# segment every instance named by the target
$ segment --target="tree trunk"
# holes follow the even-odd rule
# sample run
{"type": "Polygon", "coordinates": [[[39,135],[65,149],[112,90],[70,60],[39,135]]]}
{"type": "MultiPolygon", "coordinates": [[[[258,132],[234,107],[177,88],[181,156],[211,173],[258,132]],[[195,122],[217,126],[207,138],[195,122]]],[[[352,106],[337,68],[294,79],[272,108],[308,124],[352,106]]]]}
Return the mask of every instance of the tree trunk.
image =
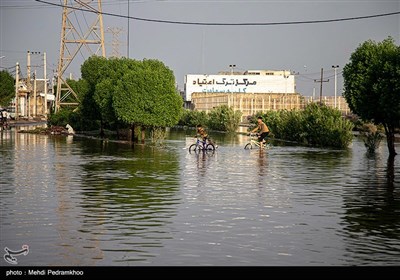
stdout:
{"type": "Polygon", "coordinates": [[[387,165],[387,182],[389,189],[389,190],[393,191],[394,189],[394,180],[395,176],[394,169],[394,160],[395,156],[394,155],[392,156],[389,155],[387,165]]]}
{"type": "Polygon", "coordinates": [[[144,143],[145,141],[145,129],[142,125],[141,130],[141,142],[144,143]]]}
{"type": "Polygon", "coordinates": [[[100,121],[100,137],[103,139],[105,135],[104,131],[104,127],[102,119],[100,121]]]}
{"type": "Polygon", "coordinates": [[[131,135],[130,140],[132,143],[135,142],[135,126],[133,122],[131,125],[131,135]]]}
{"type": "Polygon", "coordinates": [[[395,139],[394,130],[394,126],[389,124],[384,124],[385,131],[387,140],[387,144],[389,152],[389,156],[395,157],[394,156],[397,154],[395,150],[395,139]]]}
{"type": "Polygon", "coordinates": [[[120,133],[118,125],[116,127],[116,136],[117,140],[120,140],[120,133]]]}

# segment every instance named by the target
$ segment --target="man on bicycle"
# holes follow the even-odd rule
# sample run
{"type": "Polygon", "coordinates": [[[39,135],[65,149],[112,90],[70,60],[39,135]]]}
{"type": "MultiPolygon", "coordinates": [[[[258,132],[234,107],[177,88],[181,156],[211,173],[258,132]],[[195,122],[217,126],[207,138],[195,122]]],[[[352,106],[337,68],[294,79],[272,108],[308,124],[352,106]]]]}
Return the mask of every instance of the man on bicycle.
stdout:
{"type": "Polygon", "coordinates": [[[257,127],[252,130],[251,132],[254,133],[258,131],[258,141],[261,142],[265,143],[267,138],[269,134],[269,130],[268,126],[264,123],[261,116],[260,115],[257,119],[257,123],[258,123],[257,127]]]}

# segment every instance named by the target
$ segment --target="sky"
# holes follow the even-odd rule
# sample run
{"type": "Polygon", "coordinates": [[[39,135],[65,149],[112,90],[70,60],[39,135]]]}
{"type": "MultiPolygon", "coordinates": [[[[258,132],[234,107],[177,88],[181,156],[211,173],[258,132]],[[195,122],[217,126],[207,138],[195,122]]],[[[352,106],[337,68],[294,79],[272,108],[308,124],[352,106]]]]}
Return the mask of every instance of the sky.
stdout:
{"type": "MultiPolygon", "coordinates": [[[[287,22],[318,21],[359,17],[396,12],[400,12],[400,0],[269,0],[202,0],[101,0],[103,12],[114,15],[103,15],[103,22],[105,33],[105,44],[107,57],[113,54],[111,30],[119,30],[119,35],[113,38],[119,42],[118,52],[123,56],[135,59],[158,59],[173,71],[179,88],[183,90],[184,76],[188,74],[216,74],[220,71],[231,71],[230,65],[236,65],[234,71],[259,70],[289,70],[296,74],[296,91],[305,96],[319,95],[320,85],[316,80],[320,80],[321,68],[324,69],[324,80],[330,80],[323,83],[323,95],[334,95],[334,70],[333,65],[337,66],[337,95],[341,94],[343,86],[342,69],[349,61],[351,55],[359,45],[368,40],[379,42],[391,36],[400,46],[400,14],[356,20],[306,24],[281,24],[287,22]],[[235,23],[262,23],[265,25],[203,25],[197,23],[235,23]],[[196,23],[188,24],[164,23],[139,20],[134,18],[196,23]],[[270,26],[264,23],[278,23],[270,26]]],[[[47,59],[47,78],[51,78],[57,70],[60,51],[62,8],[32,0],[0,0],[0,70],[6,69],[15,74],[15,64],[19,62],[23,76],[26,76],[27,51],[46,53],[47,59]]],[[[95,18],[94,14],[81,11],[77,11],[69,15],[72,21],[78,22],[76,28],[85,32],[95,18]]],[[[82,49],[69,66],[66,71],[76,78],[80,78],[80,66],[90,53],[82,49]]],[[[35,53],[31,57],[32,71],[36,70],[38,78],[43,78],[43,56],[35,53]]],[[[58,0],[45,0],[51,3],[59,5],[64,1],[58,0]]],[[[97,7],[97,0],[94,0],[91,5],[97,7]]]]}

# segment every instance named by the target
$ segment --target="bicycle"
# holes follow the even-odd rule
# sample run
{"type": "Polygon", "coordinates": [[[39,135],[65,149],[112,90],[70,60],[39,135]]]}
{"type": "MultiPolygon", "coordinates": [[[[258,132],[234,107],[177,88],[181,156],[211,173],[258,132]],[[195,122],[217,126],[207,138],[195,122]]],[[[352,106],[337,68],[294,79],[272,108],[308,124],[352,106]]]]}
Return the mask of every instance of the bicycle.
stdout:
{"type": "Polygon", "coordinates": [[[201,138],[197,137],[196,143],[193,144],[189,146],[189,151],[190,153],[194,151],[195,152],[201,151],[214,152],[215,150],[215,146],[206,139],[206,141],[203,141],[201,138]]]}
{"type": "Polygon", "coordinates": [[[273,146],[269,143],[265,143],[261,142],[258,141],[258,133],[251,133],[247,135],[250,137],[250,141],[245,145],[244,149],[253,149],[253,147],[259,147],[260,149],[264,148],[268,149],[272,147],[273,146]]]}

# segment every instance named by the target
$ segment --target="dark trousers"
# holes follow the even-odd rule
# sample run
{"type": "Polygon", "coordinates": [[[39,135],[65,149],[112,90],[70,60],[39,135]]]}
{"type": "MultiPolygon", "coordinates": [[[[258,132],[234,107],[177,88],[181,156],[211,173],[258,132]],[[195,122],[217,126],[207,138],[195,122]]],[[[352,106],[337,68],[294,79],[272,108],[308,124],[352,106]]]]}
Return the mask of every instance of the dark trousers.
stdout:
{"type": "Polygon", "coordinates": [[[260,134],[258,138],[259,143],[260,142],[265,139],[266,141],[267,136],[268,138],[269,132],[264,132],[260,134]]]}

